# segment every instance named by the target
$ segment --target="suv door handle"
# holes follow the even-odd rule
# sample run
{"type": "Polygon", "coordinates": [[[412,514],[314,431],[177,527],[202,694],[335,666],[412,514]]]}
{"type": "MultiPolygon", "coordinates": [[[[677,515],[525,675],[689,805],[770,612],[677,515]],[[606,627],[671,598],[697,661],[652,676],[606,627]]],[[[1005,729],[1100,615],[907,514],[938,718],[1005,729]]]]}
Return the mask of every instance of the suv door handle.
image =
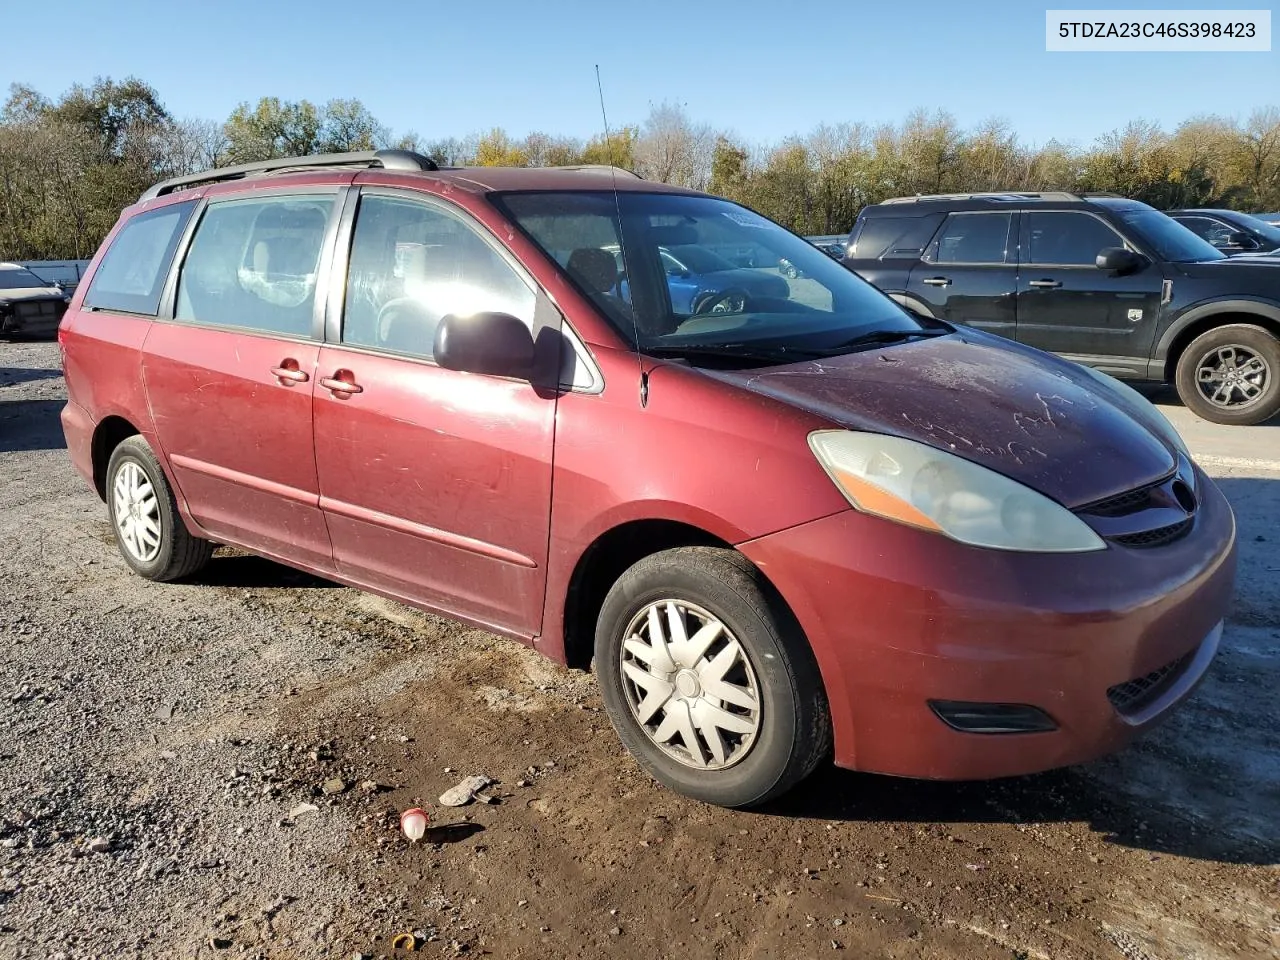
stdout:
{"type": "Polygon", "coordinates": [[[279,380],[283,386],[291,386],[298,383],[306,383],[309,379],[308,374],[299,369],[299,363],[294,358],[285,358],[279,365],[271,368],[271,373],[279,380]]]}
{"type": "Polygon", "coordinates": [[[338,369],[333,376],[319,379],[320,385],[336,394],[357,394],[363,392],[363,387],[355,383],[353,374],[350,370],[338,369]]]}
{"type": "Polygon", "coordinates": [[[1054,280],[1033,280],[1029,282],[1029,286],[1036,288],[1045,288],[1049,289],[1054,288],[1058,288],[1062,286],[1062,282],[1054,280]]]}
{"type": "Polygon", "coordinates": [[[942,287],[949,286],[952,282],[950,278],[942,277],[923,278],[922,282],[927,285],[942,287]]]}

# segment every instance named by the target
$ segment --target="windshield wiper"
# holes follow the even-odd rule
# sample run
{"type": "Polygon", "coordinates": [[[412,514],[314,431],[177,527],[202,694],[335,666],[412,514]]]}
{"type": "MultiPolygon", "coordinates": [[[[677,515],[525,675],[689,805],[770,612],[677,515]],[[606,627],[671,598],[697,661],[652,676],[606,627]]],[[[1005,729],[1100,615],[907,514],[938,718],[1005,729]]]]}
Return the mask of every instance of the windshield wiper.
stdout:
{"type": "Polygon", "coordinates": [[[942,330],[918,329],[920,330],[874,330],[854,337],[838,345],[832,349],[842,350],[858,346],[873,344],[885,344],[905,341],[917,337],[927,338],[946,335],[952,331],[942,330]]]}
{"type": "Polygon", "coordinates": [[[761,361],[774,364],[796,362],[826,356],[826,351],[807,350],[791,347],[779,347],[773,350],[761,349],[749,349],[745,343],[692,343],[679,345],[674,344],[642,346],[641,352],[657,357],[707,358],[721,360],[761,361]]]}

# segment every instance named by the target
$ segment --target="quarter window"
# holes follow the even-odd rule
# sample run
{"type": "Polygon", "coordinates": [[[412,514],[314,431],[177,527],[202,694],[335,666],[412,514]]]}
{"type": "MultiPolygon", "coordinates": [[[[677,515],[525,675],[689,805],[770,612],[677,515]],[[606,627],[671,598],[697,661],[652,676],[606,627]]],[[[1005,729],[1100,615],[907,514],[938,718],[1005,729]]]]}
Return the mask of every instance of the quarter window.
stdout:
{"type": "Polygon", "coordinates": [[[154,316],[157,311],[165,280],[180,236],[195,205],[194,200],[163,207],[133,216],[118,232],[97,268],[83,302],[86,307],[154,316]]]}
{"type": "Polygon", "coordinates": [[[962,214],[950,215],[939,237],[935,261],[939,263],[1004,263],[1012,214],[962,214]]]}
{"type": "Polygon", "coordinates": [[[179,278],[176,319],[291,336],[310,337],[320,253],[335,198],[329,195],[281,197],[223,202],[210,205],[198,225],[179,278]]]}
{"type": "Polygon", "coordinates": [[[1103,248],[1125,246],[1123,239],[1110,227],[1095,217],[1087,214],[1067,212],[1030,212],[1023,215],[1028,224],[1029,252],[1024,262],[1036,264],[1071,265],[1094,265],[1098,254],[1103,248]]]}
{"type": "Polygon", "coordinates": [[[534,292],[509,263],[462,218],[439,206],[395,197],[368,195],[361,198],[356,220],[350,260],[341,342],[433,359],[436,332],[443,317],[450,314],[465,316],[481,312],[509,313],[532,327],[536,300],[534,292]]]}

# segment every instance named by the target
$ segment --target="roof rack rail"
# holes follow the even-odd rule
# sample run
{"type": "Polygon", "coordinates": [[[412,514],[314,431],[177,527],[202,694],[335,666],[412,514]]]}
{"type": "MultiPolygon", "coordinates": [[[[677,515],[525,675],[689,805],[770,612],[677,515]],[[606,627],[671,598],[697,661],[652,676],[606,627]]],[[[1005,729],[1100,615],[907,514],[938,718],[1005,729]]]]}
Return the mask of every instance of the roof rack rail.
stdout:
{"type": "Polygon", "coordinates": [[[595,172],[607,173],[605,172],[617,173],[637,179],[643,179],[638,173],[624,168],[603,164],[571,164],[556,166],[549,168],[570,171],[595,172]]]}
{"type": "Polygon", "coordinates": [[[1065,201],[1080,200],[1080,195],[1063,191],[1031,192],[1009,191],[981,192],[945,194],[919,195],[891,198],[880,202],[884,204],[905,203],[924,201],[939,201],[981,199],[1010,200],[1033,199],[1065,201]]]}
{"type": "Polygon", "coordinates": [[[235,180],[258,174],[338,166],[355,166],[374,167],[397,171],[434,171],[438,169],[436,162],[430,158],[412,151],[387,149],[383,150],[310,155],[301,157],[279,158],[218,168],[165,180],[152,186],[139,197],[140,202],[168,194],[189,186],[199,184],[235,180]]]}

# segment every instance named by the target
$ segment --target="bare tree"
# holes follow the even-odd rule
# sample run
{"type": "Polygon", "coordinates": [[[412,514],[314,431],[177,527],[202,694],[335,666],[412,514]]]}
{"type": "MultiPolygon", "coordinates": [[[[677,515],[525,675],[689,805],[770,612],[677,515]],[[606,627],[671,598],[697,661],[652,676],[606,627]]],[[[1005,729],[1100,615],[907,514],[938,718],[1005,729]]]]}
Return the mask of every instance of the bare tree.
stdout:
{"type": "Polygon", "coordinates": [[[682,105],[666,102],[652,107],[635,144],[636,172],[649,179],[704,190],[710,181],[715,142],[715,136],[709,125],[693,123],[682,105]]]}

